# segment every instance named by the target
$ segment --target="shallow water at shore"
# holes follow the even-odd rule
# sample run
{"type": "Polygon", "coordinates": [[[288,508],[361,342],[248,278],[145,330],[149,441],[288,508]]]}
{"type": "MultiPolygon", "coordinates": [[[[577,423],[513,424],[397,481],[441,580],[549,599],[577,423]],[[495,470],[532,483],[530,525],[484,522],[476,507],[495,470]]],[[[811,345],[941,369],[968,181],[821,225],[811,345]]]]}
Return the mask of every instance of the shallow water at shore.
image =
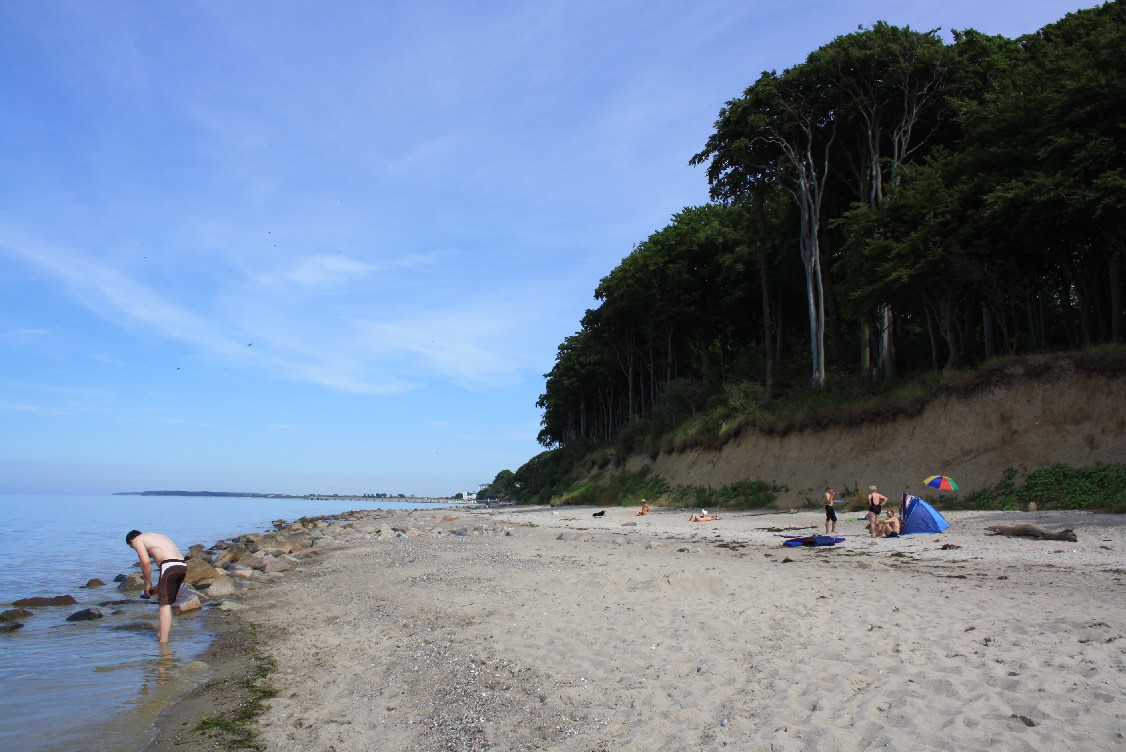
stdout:
{"type": "Polygon", "coordinates": [[[30,609],[35,615],[21,620],[25,628],[0,636],[0,720],[0,749],[33,752],[62,749],[112,751],[138,750],[147,742],[155,716],[203,678],[206,668],[197,660],[211,639],[199,611],[174,619],[171,648],[163,654],[155,638],[156,604],[117,592],[113,576],[134,571],[135,555],[124,543],[124,533],[133,528],[167,532],[184,551],[197,542],[209,546],[221,538],[270,529],[272,520],[376,508],[416,508],[419,504],[381,501],[187,497],[0,495],[0,540],[4,541],[0,562],[0,611],[17,598],[73,594],[78,604],[30,609]],[[66,617],[79,610],[112,601],[122,602],[100,607],[106,618],[82,622],[66,622],[66,617]],[[94,577],[108,583],[103,587],[86,589],[81,586],[94,577]]]}

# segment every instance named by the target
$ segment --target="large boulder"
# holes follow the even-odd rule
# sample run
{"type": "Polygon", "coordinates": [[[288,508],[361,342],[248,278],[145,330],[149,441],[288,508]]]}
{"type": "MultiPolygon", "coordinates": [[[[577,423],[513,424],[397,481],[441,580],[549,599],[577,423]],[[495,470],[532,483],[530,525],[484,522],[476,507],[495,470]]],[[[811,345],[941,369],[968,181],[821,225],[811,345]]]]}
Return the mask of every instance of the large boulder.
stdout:
{"type": "Polygon", "coordinates": [[[214,598],[222,598],[242,591],[243,580],[228,576],[217,578],[206,588],[206,594],[209,599],[214,598]]]}
{"type": "Polygon", "coordinates": [[[267,579],[267,575],[262,571],[254,569],[243,569],[230,572],[230,577],[240,582],[260,582],[267,579]]]}
{"type": "Polygon", "coordinates": [[[34,613],[23,608],[12,608],[0,612],[0,623],[14,622],[31,616],[34,613]]]}
{"type": "Polygon", "coordinates": [[[66,605],[73,605],[77,603],[76,599],[70,595],[59,595],[50,597],[42,596],[37,596],[20,599],[12,602],[13,606],[21,608],[31,608],[66,605]]]}
{"type": "Polygon", "coordinates": [[[250,549],[245,544],[235,544],[228,547],[215,557],[213,564],[218,567],[223,567],[229,564],[240,562],[244,557],[250,553],[250,549]]]}
{"type": "Polygon", "coordinates": [[[0,623],[0,633],[7,633],[14,632],[24,627],[24,624],[17,622],[8,622],[4,623],[0,623]]]}
{"type": "Polygon", "coordinates": [[[211,584],[217,578],[226,576],[226,572],[214,566],[201,558],[191,558],[187,560],[187,573],[184,580],[189,584],[202,586],[211,584]]]}
{"type": "Polygon", "coordinates": [[[277,533],[271,533],[263,536],[259,539],[258,544],[259,550],[267,550],[271,552],[282,553],[288,553],[293,550],[293,544],[285,535],[277,533]]]}
{"type": "Polygon", "coordinates": [[[290,571],[293,567],[290,563],[280,559],[270,556],[265,562],[263,569],[266,573],[277,573],[290,571]]]}
{"type": "Polygon", "coordinates": [[[99,608],[87,608],[76,612],[67,617],[66,621],[83,621],[103,618],[104,614],[99,608]]]}
{"type": "Polygon", "coordinates": [[[188,584],[184,584],[178,593],[177,598],[180,600],[184,600],[192,597],[196,597],[203,601],[208,600],[202,587],[198,589],[188,584]]]}
{"type": "Polygon", "coordinates": [[[178,615],[189,612],[200,610],[202,606],[200,599],[194,596],[172,605],[172,613],[178,615]]]}
{"type": "Polygon", "coordinates": [[[295,535],[289,537],[288,540],[290,544],[290,553],[291,553],[313,547],[313,542],[312,538],[306,535],[295,535]]]}
{"type": "Polygon", "coordinates": [[[215,607],[222,611],[229,612],[241,610],[247,607],[243,604],[227,600],[224,600],[215,607]]]}
{"type": "Polygon", "coordinates": [[[240,564],[244,564],[256,570],[264,570],[265,564],[269,556],[260,552],[256,551],[243,556],[239,561],[240,564]]]}
{"type": "Polygon", "coordinates": [[[117,589],[121,592],[137,592],[143,590],[145,583],[143,575],[139,573],[133,573],[128,575],[119,584],[117,589]]]}

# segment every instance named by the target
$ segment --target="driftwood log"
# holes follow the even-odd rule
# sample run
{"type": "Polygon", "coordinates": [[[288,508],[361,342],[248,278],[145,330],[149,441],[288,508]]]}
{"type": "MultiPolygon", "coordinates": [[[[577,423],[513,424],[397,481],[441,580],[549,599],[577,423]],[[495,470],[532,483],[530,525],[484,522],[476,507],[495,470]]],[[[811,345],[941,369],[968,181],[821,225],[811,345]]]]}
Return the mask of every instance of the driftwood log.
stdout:
{"type": "Polygon", "coordinates": [[[1013,537],[1027,537],[1040,539],[1076,542],[1078,538],[1072,529],[1064,529],[1054,532],[1050,532],[1029,524],[1021,524],[1019,525],[1001,525],[991,526],[987,528],[992,534],[1013,537]]]}

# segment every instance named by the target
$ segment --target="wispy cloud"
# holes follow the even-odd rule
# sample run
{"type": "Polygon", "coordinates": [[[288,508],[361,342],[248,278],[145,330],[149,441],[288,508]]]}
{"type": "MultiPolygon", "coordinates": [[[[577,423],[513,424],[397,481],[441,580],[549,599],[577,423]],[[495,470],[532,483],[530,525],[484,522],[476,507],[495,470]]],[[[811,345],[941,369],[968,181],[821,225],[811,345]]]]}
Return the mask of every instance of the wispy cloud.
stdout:
{"type": "Polygon", "coordinates": [[[8,396],[0,395],[0,411],[16,413],[31,413],[49,416],[70,416],[82,414],[103,414],[109,411],[108,405],[113,401],[114,395],[103,390],[61,386],[42,383],[30,383],[10,380],[0,383],[0,390],[7,392],[8,396]]]}
{"type": "Polygon", "coordinates": [[[0,399],[0,411],[16,413],[24,413],[57,416],[69,415],[74,414],[74,410],[61,408],[56,406],[48,406],[30,403],[16,402],[0,399]]]}
{"type": "Polygon", "coordinates": [[[17,346],[22,346],[40,341],[50,335],[50,331],[46,329],[30,328],[15,328],[0,332],[0,342],[10,345],[17,346]]]}
{"type": "Polygon", "coordinates": [[[282,283],[291,284],[301,287],[323,288],[348,283],[353,283],[366,276],[375,269],[375,265],[339,255],[320,254],[299,259],[296,263],[285,271],[264,275],[257,280],[263,285],[272,286],[282,283]]]}
{"type": "Polygon", "coordinates": [[[415,299],[395,292],[392,282],[380,286],[387,291],[372,296],[363,281],[372,274],[402,273],[416,289],[420,283],[417,274],[432,268],[436,256],[412,253],[378,263],[336,254],[314,254],[296,258],[273,272],[231,280],[220,277],[232,270],[218,268],[212,289],[197,289],[189,302],[174,290],[165,291],[82,253],[25,240],[14,242],[9,238],[0,247],[51,276],[69,297],[124,329],[138,329],[189,345],[203,353],[245,367],[264,371],[280,379],[316,384],[344,392],[377,395],[402,394],[436,378],[475,390],[510,381],[525,363],[506,352],[513,328],[510,314],[494,306],[477,304],[455,296],[418,295],[415,299]]]}

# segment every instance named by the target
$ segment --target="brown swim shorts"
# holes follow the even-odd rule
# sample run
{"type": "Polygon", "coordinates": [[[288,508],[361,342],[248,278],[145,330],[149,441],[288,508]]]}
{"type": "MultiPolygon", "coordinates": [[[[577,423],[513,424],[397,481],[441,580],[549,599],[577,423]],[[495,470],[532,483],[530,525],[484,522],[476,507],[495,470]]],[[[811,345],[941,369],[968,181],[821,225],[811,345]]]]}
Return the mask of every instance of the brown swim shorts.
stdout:
{"type": "Polygon", "coordinates": [[[174,603],[187,572],[187,566],[183,560],[175,559],[167,559],[160,563],[160,575],[157,586],[158,604],[162,606],[174,603]]]}

